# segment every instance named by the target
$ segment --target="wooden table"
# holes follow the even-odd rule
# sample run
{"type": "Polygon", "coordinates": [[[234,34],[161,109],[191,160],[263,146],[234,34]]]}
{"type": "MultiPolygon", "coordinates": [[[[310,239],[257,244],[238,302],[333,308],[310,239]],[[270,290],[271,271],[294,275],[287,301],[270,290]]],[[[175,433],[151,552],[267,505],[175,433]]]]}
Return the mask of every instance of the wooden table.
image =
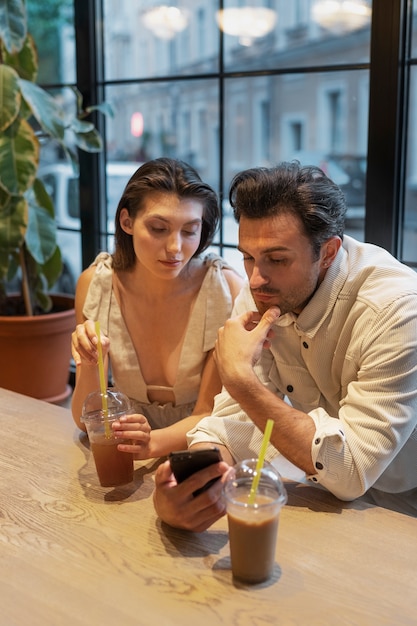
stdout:
{"type": "Polygon", "coordinates": [[[152,506],[154,460],[136,469],[134,485],[116,489],[102,489],[98,484],[93,461],[85,436],[74,426],[69,410],[0,389],[0,420],[2,436],[0,459],[0,626],[58,626],[62,625],[115,626],[223,625],[228,626],[299,625],[388,625],[417,624],[417,519],[358,502],[345,504],[315,487],[287,483],[289,501],[281,513],[275,573],[271,581],[251,588],[234,583],[230,570],[228,538],[224,518],[205,533],[194,534],[171,529],[159,521],[152,506]]]}

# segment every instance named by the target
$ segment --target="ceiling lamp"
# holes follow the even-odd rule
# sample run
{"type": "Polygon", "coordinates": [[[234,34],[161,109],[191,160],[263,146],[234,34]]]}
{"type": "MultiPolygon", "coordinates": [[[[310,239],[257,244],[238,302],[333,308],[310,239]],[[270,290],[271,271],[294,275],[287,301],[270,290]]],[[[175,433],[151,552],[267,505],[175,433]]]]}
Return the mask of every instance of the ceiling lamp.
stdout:
{"type": "Polygon", "coordinates": [[[174,6],[160,5],[144,12],[142,18],[144,25],[157,37],[161,39],[168,40],[172,39],[176,34],[182,31],[187,27],[189,19],[187,12],[174,6]]]}
{"type": "Polygon", "coordinates": [[[273,30],[277,19],[277,13],[272,9],[257,7],[242,7],[240,8],[229,8],[217,11],[216,16],[217,23],[222,31],[229,35],[235,36],[239,38],[239,43],[246,46],[250,46],[254,39],[263,37],[273,30]]]}
{"type": "Polygon", "coordinates": [[[368,25],[370,21],[372,9],[370,0],[317,0],[312,8],[312,14],[313,20],[326,29],[339,34],[348,31],[356,30],[368,25]]]}

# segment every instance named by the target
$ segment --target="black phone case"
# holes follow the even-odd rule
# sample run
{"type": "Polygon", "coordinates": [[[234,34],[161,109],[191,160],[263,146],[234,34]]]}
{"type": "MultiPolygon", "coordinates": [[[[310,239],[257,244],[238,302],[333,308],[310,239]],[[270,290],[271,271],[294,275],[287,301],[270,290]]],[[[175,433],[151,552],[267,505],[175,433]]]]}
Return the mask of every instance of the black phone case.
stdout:
{"type": "MultiPolygon", "coordinates": [[[[218,462],[222,460],[219,449],[217,448],[211,448],[192,451],[190,450],[171,452],[168,457],[170,461],[172,471],[178,483],[180,483],[196,472],[210,465],[218,462]]],[[[204,487],[193,493],[197,495],[209,487],[214,482],[219,478],[215,478],[207,483],[204,487]]]]}

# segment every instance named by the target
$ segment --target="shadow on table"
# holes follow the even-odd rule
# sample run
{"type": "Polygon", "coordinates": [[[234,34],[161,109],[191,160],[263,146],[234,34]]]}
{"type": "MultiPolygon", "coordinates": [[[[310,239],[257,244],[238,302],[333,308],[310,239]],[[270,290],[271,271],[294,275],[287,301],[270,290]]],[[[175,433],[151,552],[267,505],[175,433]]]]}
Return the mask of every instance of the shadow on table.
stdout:
{"type": "Polygon", "coordinates": [[[364,510],[373,506],[359,499],[350,502],[342,501],[337,498],[332,494],[319,486],[315,486],[302,483],[290,482],[285,482],[285,486],[288,496],[287,506],[299,507],[303,507],[316,512],[327,512],[339,514],[345,509],[364,510]]]}
{"type": "Polygon", "coordinates": [[[157,518],[156,527],[166,552],[172,556],[179,556],[191,558],[206,556],[220,553],[221,549],[228,543],[228,535],[226,531],[213,530],[209,530],[199,533],[174,528],[157,518]]]}
{"type": "Polygon", "coordinates": [[[406,515],[415,517],[414,509],[409,511],[400,505],[396,503],[394,493],[390,503],[389,498],[390,494],[384,494],[385,502],[379,502],[373,494],[369,492],[358,498],[352,501],[344,501],[340,500],[319,485],[315,486],[303,483],[289,482],[285,482],[285,486],[288,496],[288,501],[287,505],[295,507],[303,507],[316,512],[326,512],[340,514],[346,509],[360,511],[376,508],[381,508],[406,515]]]}

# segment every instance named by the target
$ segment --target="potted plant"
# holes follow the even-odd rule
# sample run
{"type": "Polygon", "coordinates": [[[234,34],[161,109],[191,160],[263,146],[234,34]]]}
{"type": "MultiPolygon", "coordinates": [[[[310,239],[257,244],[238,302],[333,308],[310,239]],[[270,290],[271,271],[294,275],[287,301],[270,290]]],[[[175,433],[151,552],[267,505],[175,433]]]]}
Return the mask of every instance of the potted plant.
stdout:
{"type": "Polygon", "coordinates": [[[70,335],[75,325],[74,297],[51,296],[50,291],[62,272],[61,252],[57,244],[55,216],[53,203],[37,173],[39,165],[41,141],[45,138],[55,140],[77,171],[78,166],[77,148],[91,152],[102,151],[102,140],[93,123],[86,119],[94,108],[109,113],[107,106],[83,108],[81,93],[75,90],[76,111],[72,114],[68,113],[66,103],[51,95],[37,84],[38,58],[35,44],[27,28],[27,14],[24,0],[4,0],[0,20],[0,345],[0,385],[36,397],[59,401],[68,393],[67,386],[70,356],[70,335]],[[20,294],[12,294],[7,286],[19,275],[20,294]],[[61,380],[53,383],[51,390],[46,386],[56,372],[61,380]],[[35,356],[17,352],[21,349],[35,348],[35,356]],[[64,330],[64,338],[54,345],[53,340],[64,330]],[[54,359],[63,356],[63,365],[57,365],[54,359]],[[42,335],[41,324],[46,322],[46,336],[42,335]],[[55,314],[59,318],[55,329],[53,318],[55,314]],[[46,364],[42,366],[41,357],[46,356],[46,364]],[[33,345],[38,337],[41,344],[33,345]],[[9,347],[12,354],[6,354],[9,347]]]}

